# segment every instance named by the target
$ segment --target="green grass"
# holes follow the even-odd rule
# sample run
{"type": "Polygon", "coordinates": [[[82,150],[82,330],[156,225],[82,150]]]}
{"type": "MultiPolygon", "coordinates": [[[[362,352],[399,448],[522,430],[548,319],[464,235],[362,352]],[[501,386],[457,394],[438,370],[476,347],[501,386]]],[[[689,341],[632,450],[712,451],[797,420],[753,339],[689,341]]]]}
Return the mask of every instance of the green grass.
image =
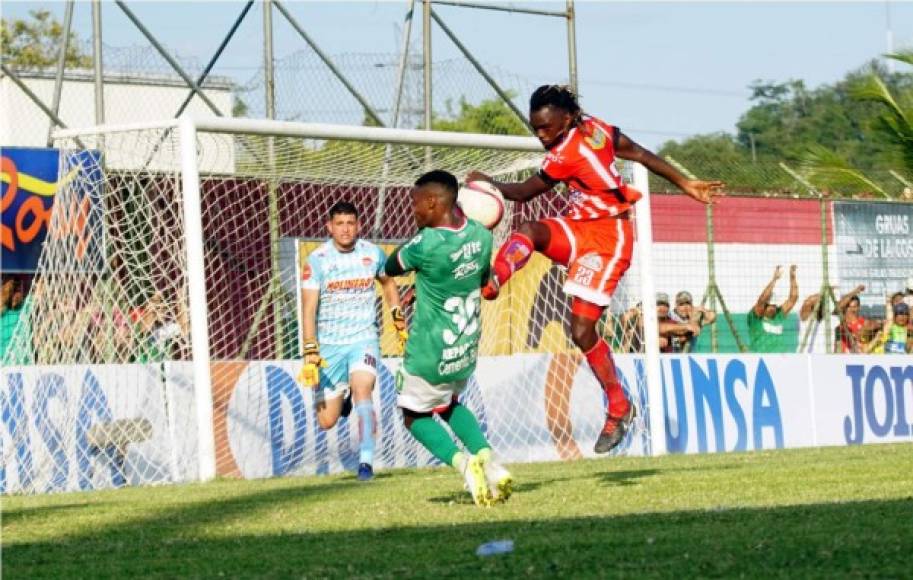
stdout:
{"type": "Polygon", "coordinates": [[[833,578],[847,576],[910,577],[913,542],[913,444],[654,458],[621,458],[512,466],[519,486],[509,503],[485,509],[471,505],[456,473],[446,468],[381,472],[373,483],[359,483],[351,475],[247,481],[221,481],[196,485],[120,489],[101,492],[3,498],[2,559],[4,578],[188,577],[593,577],[768,576],[833,578]],[[484,558],[473,555],[478,544],[495,539],[514,539],[514,553],[484,558]]]}

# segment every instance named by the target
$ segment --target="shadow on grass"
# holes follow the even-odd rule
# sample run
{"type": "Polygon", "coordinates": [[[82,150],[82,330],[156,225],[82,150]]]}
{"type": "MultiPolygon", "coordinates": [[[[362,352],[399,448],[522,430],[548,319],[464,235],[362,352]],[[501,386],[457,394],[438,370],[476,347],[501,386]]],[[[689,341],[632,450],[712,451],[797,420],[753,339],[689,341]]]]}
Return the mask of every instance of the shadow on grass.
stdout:
{"type": "MultiPolygon", "coordinates": [[[[572,481],[579,479],[584,479],[584,477],[563,477],[559,478],[552,478],[540,479],[533,481],[526,481],[514,485],[513,490],[514,493],[529,493],[554,484],[572,481]]],[[[473,505],[473,501],[467,491],[463,489],[445,495],[429,498],[427,502],[439,504],[473,505]]]]}
{"type": "MultiPolygon", "coordinates": [[[[279,489],[184,505],[163,506],[153,514],[74,533],[55,541],[4,545],[3,568],[10,578],[113,577],[456,577],[603,577],[607,576],[640,577],[749,576],[832,577],[851,576],[901,577],[909,575],[909,554],[913,548],[913,499],[801,505],[788,507],[682,511],[612,516],[497,521],[497,508],[483,514],[488,521],[402,527],[379,527],[342,531],[308,531],[309,522],[304,520],[292,532],[244,533],[244,516],[284,502],[313,501],[328,494],[351,493],[357,482],[336,481],[329,484],[279,489]],[[515,552],[485,559],[473,555],[478,544],[499,539],[514,539],[515,552]]],[[[631,481],[652,475],[651,470],[605,474],[610,482],[631,481]]],[[[461,510],[453,514],[454,519],[478,519],[478,514],[461,510]]]]}
{"type": "Polygon", "coordinates": [[[641,470],[633,470],[611,471],[594,474],[595,476],[602,484],[612,486],[629,486],[639,484],[639,480],[648,477],[658,475],[661,471],[657,469],[645,469],[641,470]]]}
{"type": "MultiPolygon", "coordinates": [[[[384,480],[388,478],[393,477],[394,472],[390,471],[384,471],[380,472],[375,472],[373,479],[375,481],[380,480],[384,480]]],[[[337,480],[347,482],[358,481],[356,474],[352,473],[347,474],[342,476],[337,480]]],[[[360,483],[366,483],[365,481],[360,483]]]]}
{"type": "Polygon", "coordinates": [[[20,521],[25,517],[48,513],[52,514],[68,512],[89,509],[90,511],[99,509],[103,504],[94,500],[93,502],[61,504],[53,505],[28,506],[12,509],[5,508],[3,511],[3,520],[4,524],[16,523],[20,521]]]}

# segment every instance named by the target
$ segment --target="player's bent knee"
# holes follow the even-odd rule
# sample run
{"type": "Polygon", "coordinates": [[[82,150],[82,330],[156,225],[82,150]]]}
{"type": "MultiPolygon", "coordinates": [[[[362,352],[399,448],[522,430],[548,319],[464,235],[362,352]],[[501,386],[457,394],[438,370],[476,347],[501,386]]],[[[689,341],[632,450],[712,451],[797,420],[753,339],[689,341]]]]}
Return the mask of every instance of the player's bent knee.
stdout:
{"type": "Polygon", "coordinates": [[[325,430],[329,429],[335,426],[337,422],[339,417],[330,415],[331,414],[322,415],[318,413],[317,417],[319,426],[325,430]]]}
{"type": "Polygon", "coordinates": [[[538,221],[523,222],[518,229],[518,232],[528,237],[533,243],[535,249],[540,252],[547,248],[550,242],[551,234],[549,227],[538,221]]]}
{"type": "Polygon", "coordinates": [[[571,337],[575,345],[584,352],[590,350],[598,342],[598,334],[596,331],[596,321],[591,319],[574,316],[571,322],[571,337]]]}

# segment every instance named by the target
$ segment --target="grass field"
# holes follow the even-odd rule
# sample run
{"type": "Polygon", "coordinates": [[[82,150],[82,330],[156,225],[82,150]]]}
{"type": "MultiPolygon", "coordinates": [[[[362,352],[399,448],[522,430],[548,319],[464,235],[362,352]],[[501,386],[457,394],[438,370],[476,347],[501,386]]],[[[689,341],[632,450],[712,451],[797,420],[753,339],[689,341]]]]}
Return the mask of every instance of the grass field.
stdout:
{"type": "Polygon", "coordinates": [[[571,577],[774,576],[831,578],[845,576],[910,577],[913,570],[913,444],[654,458],[621,458],[513,466],[518,490],[509,503],[485,509],[472,505],[456,473],[445,468],[380,472],[375,482],[359,483],[351,475],[247,481],[218,481],[207,484],[3,498],[2,559],[4,578],[191,577],[571,577]],[[514,553],[482,558],[474,555],[478,544],[497,539],[514,539],[514,553]]]}

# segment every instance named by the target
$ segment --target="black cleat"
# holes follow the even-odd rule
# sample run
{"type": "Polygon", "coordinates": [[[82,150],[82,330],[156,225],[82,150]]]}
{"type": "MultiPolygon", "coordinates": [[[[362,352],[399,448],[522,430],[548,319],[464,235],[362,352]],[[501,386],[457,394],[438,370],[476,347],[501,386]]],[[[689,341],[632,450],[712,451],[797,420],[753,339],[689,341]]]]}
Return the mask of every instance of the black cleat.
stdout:
{"type": "Polygon", "coordinates": [[[340,417],[349,417],[353,408],[352,398],[351,391],[344,399],[342,405],[340,413],[340,417]]]}
{"type": "Polygon", "coordinates": [[[620,444],[624,439],[630,428],[636,413],[635,407],[633,403],[629,403],[629,410],[625,415],[619,418],[608,415],[606,422],[596,442],[594,451],[598,454],[608,453],[620,444]]]}

